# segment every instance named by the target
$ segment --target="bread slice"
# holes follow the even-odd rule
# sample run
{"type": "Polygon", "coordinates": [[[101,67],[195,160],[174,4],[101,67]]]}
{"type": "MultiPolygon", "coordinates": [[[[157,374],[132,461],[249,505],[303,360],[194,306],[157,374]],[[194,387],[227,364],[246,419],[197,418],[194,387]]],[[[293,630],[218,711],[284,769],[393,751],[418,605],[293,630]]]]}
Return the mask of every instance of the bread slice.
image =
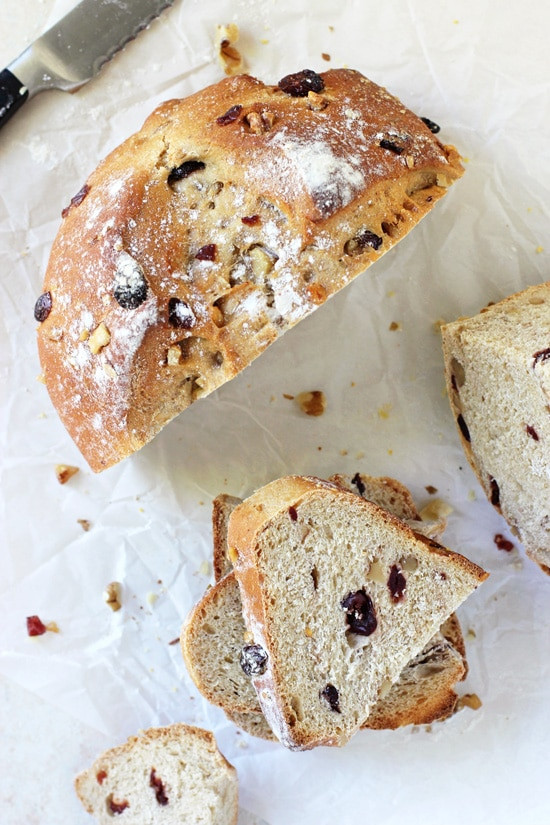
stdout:
{"type": "Polygon", "coordinates": [[[448,394],[465,453],[489,500],[507,521],[524,546],[527,553],[546,573],[550,571],[550,281],[524,290],[484,309],[476,316],[457,320],[442,327],[443,346],[448,394]]]}
{"type": "MultiPolygon", "coordinates": [[[[187,618],[181,633],[182,652],[189,672],[198,689],[207,700],[223,709],[230,719],[254,735],[273,739],[268,723],[264,721],[260,703],[249,676],[241,668],[241,654],[244,646],[251,641],[244,622],[239,588],[234,572],[230,572],[206,592],[187,618]]],[[[419,655],[406,665],[398,679],[374,705],[362,728],[391,729],[410,724],[426,724],[446,718],[454,709],[458,698],[454,689],[457,682],[465,677],[467,668],[463,638],[458,620],[453,614],[428,642],[419,655]]]]}
{"type": "Polygon", "coordinates": [[[242,499],[228,494],[220,494],[213,499],[212,506],[213,561],[214,580],[217,582],[233,569],[227,553],[227,533],[229,518],[234,508],[241,503],[242,499]]]}
{"type": "Polygon", "coordinates": [[[229,520],[228,543],[240,588],[245,622],[253,641],[243,649],[244,666],[250,674],[264,715],[280,742],[292,749],[344,744],[366,719],[378,697],[394,683],[409,660],[421,650],[444,621],[488,575],[471,561],[420,535],[383,509],[333,484],[319,479],[291,476],[268,484],[235,508],[229,520]]]}
{"type": "Polygon", "coordinates": [[[314,311],[405,236],[428,213],[463,171],[456,150],[439,142],[426,123],[385,90],[351,69],[334,69],[321,74],[306,70],[271,87],[247,75],[227,78],[183,100],[170,100],[156,109],[137,133],[112,152],[94,171],[66,209],[51,254],[35,316],[39,322],[38,347],[48,392],[65,426],[94,471],[104,470],[147,443],[177,414],[236,375],[287,330],[314,311]]]}
{"type": "Polygon", "coordinates": [[[219,752],[213,734],[202,729],[181,724],[149,729],[128,739],[127,743],[113,748],[102,754],[89,769],[81,773],[75,780],[76,791],[86,810],[97,818],[98,825],[109,825],[119,816],[126,825],[179,825],[184,822],[190,825],[236,825],[238,814],[238,791],[236,771],[219,752]]]}

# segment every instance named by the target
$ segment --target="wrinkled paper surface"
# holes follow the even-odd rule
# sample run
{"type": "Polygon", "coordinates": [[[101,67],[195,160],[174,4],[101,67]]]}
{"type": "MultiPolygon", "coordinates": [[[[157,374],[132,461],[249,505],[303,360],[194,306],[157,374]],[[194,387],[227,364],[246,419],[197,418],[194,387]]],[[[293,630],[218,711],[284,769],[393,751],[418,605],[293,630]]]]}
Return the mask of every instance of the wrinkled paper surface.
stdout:
{"type": "MultiPolygon", "coordinates": [[[[360,818],[392,825],[440,819],[446,823],[546,821],[550,806],[544,794],[550,721],[550,582],[517,546],[510,554],[495,548],[496,532],[518,543],[484,497],[464,457],[445,396],[438,322],[474,313],[487,303],[549,278],[550,90],[547,42],[550,8],[541,0],[528,7],[477,0],[449,0],[428,4],[413,0],[355,1],[176,0],[176,4],[75,95],[51,91],[32,99],[0,133],[0,268],[1,492],[0,675],[51,710],[57,728],[42,731],[41,752],[59,761],[56,746],[64,726],[78,722],[81,740],[78,752],[67,751],[68,773],[85,768],[101,748],[118,743],[141,728],[182,720],[212,729],[223,752],[239,771],[242,822],[316,825],[360,818]],[[100,159],[140,125],[156,104],[194,91],[223,77],[213,49],[216,24],[237,22],[247,71],[270,83],[301,68],[353,67],[387,88],[413,110],[441,124],[441,140],[455,144],[465,159],[466,174],[413,233],[354,283],[277,342],[243,374],[185,412],[140,453],[98,476],[90,472],[56,416],[39,376],[33,309],[61,212],[100,159]],[[428,485],[453,508],[444,541],[490,570],[491,577],[460,609],[471,671],[460,692],[477,693],[483,704],[477,712],[466,707],[445,724],[393,732],[360,732],[347,747],[296,754],[242,734],[198,694],[186,672],[176,639],[188,611],[211,581],[210,500],[221,491],[243,496],[286,472],[326,475],[357,472],[395,476],[410,487],[420,507],[429,502],[428,485]],[[328,407],[321,418],[307,417],[288,396],[315,389],[325,392],[328,407]],[[58,625],[59,632],[28,639],[24,617],[35,614],[58,625]],[[122,610],[111,612],[102,596],[110,581],[122,582],[122,610]],[[81,471],[62,487],[53,472],[58,463],[77,465],[81,471]],[[86,533],[77,520],[90,520],[86,533]]],[[[0,57],[3,67],[72,6],[71,0],[3,0],[0,57]]],[[[57,811],[44,810],[36,822],[89,822],[68,783],[56,789],[57,811]]],[[[24,821],[18,794],[7,805],[7,823],[24,821]]],[[[33,777],[33,790],[49,782],[46,769],[33,777]]],[[[33,748],[23,736],[18,750],[33,748]]]]}

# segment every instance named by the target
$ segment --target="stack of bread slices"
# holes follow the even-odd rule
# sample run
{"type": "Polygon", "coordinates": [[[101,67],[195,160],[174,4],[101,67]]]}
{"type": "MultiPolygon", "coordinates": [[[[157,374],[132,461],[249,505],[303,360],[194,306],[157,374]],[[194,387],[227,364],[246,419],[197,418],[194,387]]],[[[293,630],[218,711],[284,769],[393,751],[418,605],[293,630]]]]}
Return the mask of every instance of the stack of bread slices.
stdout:
{"type": "Polygon", "coordinates": [[[409,724],[425,724],[448,717],[457,705],[456,683],[465,677],[467,669],[462,632],[454,611],[486,577],[486,573],[470,561],[438,544],[446,522],[422,522],[409,491],[396,480],[356,474],[353,478],[336,475],[329,480],[291,475],[268,484],[244,501],[224,494],[213,500],[214,582],[188,616],[181,635],[182,650],[189,672],[200,692],[238,725],[253,735],[277,740],[294,751],[322,745],[343,745],[359,728],[390,729],[409,724]]]}

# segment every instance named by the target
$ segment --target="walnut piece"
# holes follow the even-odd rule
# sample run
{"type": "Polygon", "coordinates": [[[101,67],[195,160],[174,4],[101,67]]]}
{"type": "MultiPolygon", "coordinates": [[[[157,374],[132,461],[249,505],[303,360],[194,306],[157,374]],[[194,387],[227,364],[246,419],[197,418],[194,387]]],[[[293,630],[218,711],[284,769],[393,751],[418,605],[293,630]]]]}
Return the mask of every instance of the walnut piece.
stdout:
{"type": "Polygon", "coordinates": [[[110,607],[113,612],[115,612],[121,609],[121,586],[119,582],[113,581],[106,586],[103,596],[105,603],[110,607]]]}
{"type": "Polygon", "coordinates": [[[235,75],[241,73],[244,67],[244,61],[242,56],[238,49],[234,45],[237,41],[239,37],[239,28],[234,22],[226,25],[217,25],[216,32],[215,45],[219,61],[226,75],[235,75]]]}
{"type": "Polygon", "coordinates": [[[300,393],[296,396],[296,400],[302,411],[309,416],[319,416],[323,414],[326,408],[326,398],[323,392],[318,390],[300,393]]]}
{"type": "Polygon", "coordinates": [[[92,354],[97,354],[106,346],[110,343],[111,337],[110,333],[104,322],[101,322],[90,335],[88,341],[89,347],[92,354]]]}
{"type": "Polygon", "coordinates": [[[57,479],[60,484],[65,484],[74,475],[79,472],[79,467],[63,464],[58,464],[55,468],[56,475],[57,479]]]}

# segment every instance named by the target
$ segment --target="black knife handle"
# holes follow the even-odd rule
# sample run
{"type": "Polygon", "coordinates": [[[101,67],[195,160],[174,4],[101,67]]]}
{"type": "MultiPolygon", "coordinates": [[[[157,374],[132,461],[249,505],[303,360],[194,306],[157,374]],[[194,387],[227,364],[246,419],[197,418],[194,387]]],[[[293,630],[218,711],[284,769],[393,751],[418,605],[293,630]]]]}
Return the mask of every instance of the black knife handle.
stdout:
{"type": "Polygon", "coordinates": [[[10,118],[23,104],[28,98],[28,91],[15,75],[7,69],[3,69],[0,73],[0,127],[2,127],[10,118]]]}

